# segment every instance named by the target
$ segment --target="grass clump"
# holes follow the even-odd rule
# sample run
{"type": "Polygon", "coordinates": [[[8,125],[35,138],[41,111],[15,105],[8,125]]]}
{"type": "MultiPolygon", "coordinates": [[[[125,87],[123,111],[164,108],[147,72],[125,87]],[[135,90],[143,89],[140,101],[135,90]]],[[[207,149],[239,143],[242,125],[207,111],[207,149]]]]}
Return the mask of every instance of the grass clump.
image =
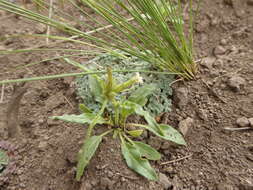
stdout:
{"type": "MultiPolygon", "coordinates": [[[[21,7],[6,0],[0,0],[0,9],[11,12],[29,19],[58,29],[72,36],[67,37],[48,35],[33,35],[39,37],[45,37],[51,39],[67,41],[92,47],[97,52],[108,52],[121,58],[124,54],[115,52],[115,50],[120,50],[125,53],[143,60],[149,63],[156,69],[160,71],[176,74],[185,79],[193,79],[197,71],[197,66],[194,60],[193,47],[193,16],[192,0],[189,1],[189,29],[187,33],[183,17],[184,11],[180,0],[176,1],[168,0],[127,0],[123,1],[119,0],[101,0],[97,1],[91,0],[82,0],[78,3],[72,0],[66,0],[65,4],[78,10],[80,14],[89,19],[89,22],[84,22],[60,9],[54,8],[54,14],[52,18],[44,15],[21,7]],[[83,7],[90,7],[100,19],[96,19],[83,7]],[[90,30],[91,31],[85,32],[77,27],[76,24],[90,30]]],[[[50,5],[44,2],[44,9],[49,9],[50,5]]],[[[6,51],[0,51],[3,53],[11,53],[6,51]]],[[[12,53],[19,52],[14,50],[12,53]]]]}

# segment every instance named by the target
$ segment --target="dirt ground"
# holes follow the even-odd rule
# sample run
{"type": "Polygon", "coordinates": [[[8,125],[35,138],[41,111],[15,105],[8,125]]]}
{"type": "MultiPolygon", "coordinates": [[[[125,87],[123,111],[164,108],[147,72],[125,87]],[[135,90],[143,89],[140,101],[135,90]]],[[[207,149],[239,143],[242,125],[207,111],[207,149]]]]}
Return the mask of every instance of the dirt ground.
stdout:
{"type": "MultiPolygon", "coordinates": [[[[248,127],[246,118],[253,118],[253,0],[213,0],[211,1],[203,1],[197,22],[195,43],[197,56],[196,60],[201,59],[197,79],[192,81],[181,81],[173,84],[173,103],[172,112],[166,113],[160,118],[162,122],[168,123],[177,128],[186,124],[185,135],[188,147],[176,147],[150,135],[145,140],[158,149],[162,154],[162,160],[152,163],[160,177],[160,182],[150,182],[128,169],[120,154],[119,144],[109,138],[105,138],[96,155],[87,168],[81,182],[76,182],[74,178],[76,167],[76,156],[82,144],[85,133],[84,126],[76,125],[50,120],[49,116],[73,113],[77,112],[78,99],[74,90],[73,78],[58,79],[47,81],[33,82],[26,84],[27,90],[22,99],[19,109],[19,118],[10,116],[13,121],[19,121],[21,130],[21,137],[17,139],[6,139],[4,118],[14,87],[10,85],[5,85],[3,98],[4,102],[0,104],[0,148],[10,150],[13,164],[10,172],[0,176],[0,190],[133,190],[137,189],[144,190],[213,190],[248,190],[253,189],[253,130],[231,131],[226,128],[235,128],[239,125],[248,127]]],[[[34,53],[0,55],[0,80],[11,78],[34,76],[75,71],[71,66],[63,64],[58,61],[50,61],[18,71],[7,72],[9,68],[17,65],[30,63],[61,54],[52,52],[42,53],[34,53]]],[[[0,36],[22,33],[41,33],[46,32],[44,26],[40,24],[33,25],[28,20],[0,11],[0,36]]],[[[0,49],[13,49],[33,47],[41,43],[45,43],[45,39],[18,38],[11,38],[0,41],[0,49]]],[[[59,48],[65,47],[74,48],[73,44],[66,43],[53,46],[59,48]]],[[[87,61],[88,57],[78,57],[78,61],[87,61]]]]}

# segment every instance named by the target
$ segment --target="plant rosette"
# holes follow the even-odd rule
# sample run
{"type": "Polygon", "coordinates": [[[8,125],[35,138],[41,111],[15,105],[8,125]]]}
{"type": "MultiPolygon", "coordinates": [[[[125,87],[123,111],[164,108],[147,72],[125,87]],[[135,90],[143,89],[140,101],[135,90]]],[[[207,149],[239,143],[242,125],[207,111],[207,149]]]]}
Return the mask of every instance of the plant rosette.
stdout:
{"type": "MultiPolygon", "coordinates": [[[[147,101],[143,108],[148,111],[154,117],[166,112],[170,112],[171,110],[172,103],[171,99],[172,95],[172,89],[170,86],[174,79],[174,75],[161,75],[149,73],[140,73],[144,84],[152,84],[156,85],[155,93],[150,94],[147,98],[147,101]]],[[[137,70],[150,71],[154,70],[151,64],[138,58],[122,52],[118,51],[120,53],[124,54],[126,57],[120,57],[107,53],[96,56],[95,58],[83,64],[86,67],[91,71],[105,70],[106,67],[110,67],[116,70],[137,70]]],[[[92,94],[90,86],[89,88],[88,76],[83,76],[76,79],[77,87],[77,94],[82,98],[84,102],[89,108],[93,108],[95,110],[99,110],[99,105],[92,94]]],[[[135,75],[131,72],[116,72],[112,74],[120,84],[126,81],[135,75]]],[[[140,83],[133,86],[126,91],[121,93],[121,95],[129,96],[131,93],[143,84],[140,83]]],[[[102,79],[105,80],[105,78],[102,79]]],[[[118,97],[115,98],[118,99],[118,97]]]]}
{"type": "Polygon", "coordinates": [[[112,71],[109,67],[107,70],[107,76],[89,75],[88,82],[91,94],[99,106],[98,110],[89,107],[84,104],[79,105],[82,114],[78,115],[71,115],[55,116],[51,118],[70,122],[89,125],[86,133],[86,137],[82,147],[78,155],[78,161],[76,177],[78,181],[81,179],[85,168],[95,153],[105,135],[112,134],[112,137],[120,139],[121,145],[121,152],[129,168],[150,180],[158,180],[158,177],[155,171],[150,165],[149,160],[158,160],[162,157],[159,152],[147,144],[133,140],[142,135],[145,129],[146,130],[163,139],[168,140],[180,145],[187,145],[182,135],[174,128],[168,125],[157,123],[153,116],[146,110],[144,108],[148,100],[148,97],[154,93],[157,88],[155,84],[145,84],[139,73],[127,80],[121,83],[114,78],[113,79],[112,71]],[[143,117],[147,124],[132,123],[128,123],[128,117],[132,115],[138,115],[143,117]],[[94,127],[102,124],[107,125],[107,131],[99,135],[93,135],[94,127]],[[137,84],[141,84],[126,96],[125,92],[132,88],[137,84]]]}

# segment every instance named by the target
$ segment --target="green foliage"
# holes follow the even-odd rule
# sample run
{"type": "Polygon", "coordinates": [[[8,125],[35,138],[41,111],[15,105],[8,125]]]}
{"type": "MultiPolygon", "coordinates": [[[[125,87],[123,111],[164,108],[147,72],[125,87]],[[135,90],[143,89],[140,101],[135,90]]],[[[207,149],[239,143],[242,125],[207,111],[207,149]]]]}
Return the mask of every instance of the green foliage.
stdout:
{"type": "Polygon", "coordinates": [[[155,149],[148,145],[144,143],[140,142],[134,142],[133,144],[135,148],[139,150],[140,153],[142,158],[143,158],[143,157],[148,159],[149,160],[160,160],[161,156],[155,149]]]}
{"type": "Polygon", "coordinates": [[[7,166],[9,162],[9,158],[5,151],[4,151],[0,149],[0,174],[3,170],[5,166],[6,167],[7,166]]]}
{"type": "MultiPolygon", "coordinates": [[[[70,115],[56,116],[50,117],[53,119],[57,119],[62,120],[68,122],[83,124],[89,123],[88,124],[92,123],[92,122],[96,117],[96,115],[92,113],[83,112],[85,113],[78,115],[70,115]]],[[[98,117],[97,122],[97,124],[103,124],[107,122],[104,118],[100,117],[98,117]]]]}
{"type": "MultiPolygon", "coordinates": [[[[197,65],[194,60],[193,41],[193,24],[194,18],[192,4],[192,0],[189,1],[189,19],[187,24],[188,28],[185,27],[185,23],[183,18],[184,10],[181,0],[173,1],[175,0],[128,0],[124,1],[114,0],[101,0],[97,1],[91,0],[84,0],[80,1],[66,0],[62,4],[68,3],[68,9],[75,8],[83,16],[88,19],[88,22],[84,22],[65,11],[62,6],[51,5],[47,1],[39,0],[32,0],[37,4],[39,9],[44,9],[40,13],[26,9],[7,0],[0,0],[0,10],[11,12],[26,18],[55,28],[71,36],[33,35],[37,37],[45,37],[49,39],[68,41],[74,43],[78,43],[82,45],[91,47],[93,51],[81,51],[86,55],[96,55],[102,52],[106,52],[111,53],[119,57],[123,57],[125,53],[142,60],[149,64],[151,70],[155,69],[169,73],[176,74],[185,79],[193,79],[197,71],[197,65]],[[96,15],[91,15],[82,7],[88,7],[94,10],[96,15]],[[48,10],[54,9],[54,13],[51,19],[48,15],[48,10]],[[83,28],[91,30],[85,33],[83,28]],[[124,53],[119,53],[114,50],[120,50],[124,53]],[[96,19],[98,17],[103,19],[96,19]]],[[[42,49],[27,49],[7,51],[1,49],[0,53],[15,53],[37,51],[50,51],[46,48],[42,49]]],[[[46,76],[29,79],[24,79],[21,81],[28,81],[57,78],[67,76],[65,75],[56,75],[54,76],[46,76]]],[[[20,80],[1,81],[0,83],[21,82],[20,80]]],[[[60,51],[70,52],[79,50],[67,49],[63,49],[60,51]]],[[[58,51],[58,49],[51,49],[51,51],[58,51]]],[[[22,35],[27,37],[27,34],[22,35]]]]}
{"type": "Polygon", "coordinates": [[[93,136],[87,139],[86,139],[79,153],[78,154],[78,162],[77,169],[76,180],[77,178],[78,182],[83,174],[84,169],[88,164],[90,160],[96,151],[98,147],[102,140],[102,136],[93,136]]]}
{"type": "Polygon", "coordinates": [[[148,159],[142,157],[142,156],[139,150],[133,145],[124,141],[123,141],[121,145],[122,153],[125,159],[128,166],[135,171],[145,177],[150,180],[158,180],[158,177],[154,169],[153,169],[148,161],[148,159]]]}
{"type": "MultiPolygon", "coordinates": [[[[162,113],[171,111],[171,102],[172,90],[170,84],[174,79],[174,75],[156,75],[148,73],[141,73],[143,80],[147,86],[140,88],[137,84],[121,94],[126,96],[130,96],[129,99],[133,102],[137,102],[143,106],[146,111],[150,112],[154,116],[160,115],[162,113]],[[149,92],[150,87],[154,93],[150,94],[147,99],[143,99],[142,96],[149,92]],[[135,99],[137,95],[139,99],[135,99]],[[135,89],[138,89],[135,93],[135,89]],[[146,100],[146,102],[142,101],[146,100]]],[[[124,57],[120,57],[109,54],[103,54],[98,56],[86,63],[81,64],[86,66],[91,71],[103,70],[107,67],[111,67],[115,70],[123,69],[126,70],[153,70],[149,63],[138,58],[132,56],[128,54],[124,54],[124,57]]],[[[101,87],[88,81],[91,80],[97,80],[92,77],[84,76],[77,79],[77,87],[79,96],[83,99],[84,103],[91,109],[97,111],[99,108],[98,99],[101,94],[101,87]],[[98,93],[94,93],[94,91],[98,91],[98,93]],[[94,89],[96,85],[97,89],[94,89]]],[[[117,82],[122,83],[133,77],[133,73],[120,73],[118,72],[113,74],[117,80],[117,82]]],[[[119,99],[117,95],[115,99],[119,99]]],[[[102,80],[105,80],[104,76],[102,80]]]]}
{"type": "Polygon", "coordinates": [[[121,147],[123,156],[125,159],[128,166],[136,172],[150,180],[157,180],[158,178],[156,172],[150,165],[149,160],[158,160],[162,157],[154,148],[144,143],[131,140],[131,136],[135,138],[141,136],[144,130],[148,130],[158,136],[166,140],[169,140],[181,145],[186,145],[186,144],[181,134],[176,130],[168,125],[158,124],[148,111],[144,110],[143,107],[148,101],[148,97],[156,91],[156,85],[152,84],[142,84],[143,80],[141,76],[137,74],[126,81],[120,82],[114,78],[110,68],[107,69],[107,76],[89,75],[87,87],[93,88],[90,92],[92,96],[97,96],[93,99],[99,105],[99,109],[87,108],[83,103],[79,106],[81,111],[84,112],[80,115],[72,115],[56,116],[52,118],[71,122],[82,123],[88,123],[89,125],[83,146],[78,156],[77,174],[75,179],[80,180],[85,168],[94,154],[102,140],[102,137],[109,133],[113,133],[113,138],[119,137],[121,141],[121,147]],[[134,114],[143,116],[148,125],[144,125],[132,123],[127,123],[127,118],[134,114]],[[109,129],[104,133],[98,136],[92,136],[94,128],[98,124],[105,124],[109,129]],[[135,127],[136,129],[130,131],[127,127],[135,127]]]}

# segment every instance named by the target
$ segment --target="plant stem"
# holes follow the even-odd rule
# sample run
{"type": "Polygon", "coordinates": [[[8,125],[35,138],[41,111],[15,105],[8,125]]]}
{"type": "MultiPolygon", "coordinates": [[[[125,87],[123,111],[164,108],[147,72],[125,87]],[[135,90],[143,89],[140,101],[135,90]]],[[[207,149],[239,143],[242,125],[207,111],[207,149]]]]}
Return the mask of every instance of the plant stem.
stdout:
{"type": "MultiPolygon", "coordinates": [[[[36,77],[20,79],[6,80],[0,81],[0,84],[17,83],[24,82],[28,82],[42,80],[47,80],[61,78],[66,77],[81,76],[95,74],[103,74],[107,72],[105,71],[93,71],[91,72],[72,73],[68,73],[56,75],[52,75],[46,76],[36,77]]],[[[121,73],[134,72],[138,72],[154,74],[174,75],[177,75],[181,73],[177,73],[159,72],[155,71],[139,70],[115,70],[111,72],[115,72],[121,73]]]]}
{"type": "MultiPolygon", "coordinates": [[[[53,0],[50,0],[49,14],[48,18],[51,19],[52,18],[53,10],[53,0]]],[[[50,36],[50,25],[47,25],[47,29],[46,36],[47,34],[46,42],[47,46],[49,44],[49,40],[48,36],[50,36]]]]}
{"type": "Polygon", "coordinates": [[[125,134],[122,135],[133,145],[135,143],[125,134]]]}
{"type": "Polygon", "coordinates": [[[122,144],[125,144],[125,141],[122,135],[122,133],[119,133],[119,136],[121,140],[122,144]]]}
{"type": "Polygon", "coordinates": [[[103,103],[103,104],[99,112],[98,112],[96,116],[92,121],[88,128],[87,134],[86,135],[86,139],[89,139],[92,133],[94,127],[97,123],[97,121],[102,114],[103,114],[104,110],[105,109],[108,102],[106,99],[103,103]]]}
{"type": "Polygon", "coordinates": [[[112,101],[113,106],[114,110],[114,114],[115,112],[114,117],[114,125],[118,126],[120,123],[119,122],[120,116],[119,109],[119,105],[117,101],[116,102],[115,97],[112,101]]]}
{"type": "Polygon", "coordinates": [[[112,129],[110,130],[109,130],[101,134],[100,136],[102,136],[102,137],[112,132],[114,130],[112,129]]]}

